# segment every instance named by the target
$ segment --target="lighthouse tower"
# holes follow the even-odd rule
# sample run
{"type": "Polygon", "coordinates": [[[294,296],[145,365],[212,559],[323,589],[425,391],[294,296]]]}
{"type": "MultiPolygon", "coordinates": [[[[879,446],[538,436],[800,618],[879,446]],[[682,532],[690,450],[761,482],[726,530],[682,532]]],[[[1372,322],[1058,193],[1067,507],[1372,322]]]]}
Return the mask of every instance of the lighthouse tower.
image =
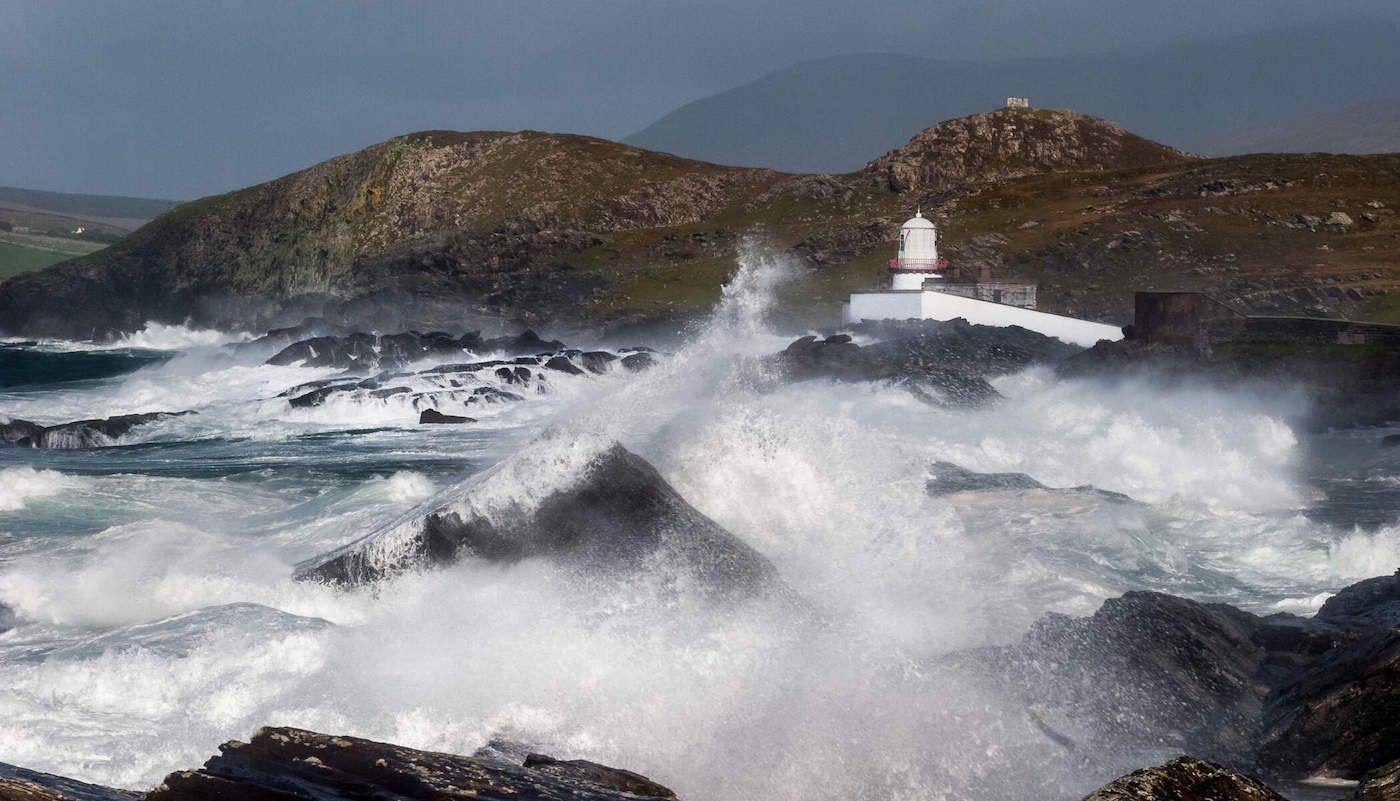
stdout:
{"type": "Polygon", "coordinates": [[[939,259],[937,251],[937,234],[935,225],[919,211],[901,226],[898,257],[889,261],[889,269],[892,277],[891,288],[895,290],[921,290],[926,280],[943,280],[942,271],[947,269],[947,262],[939,259]]]}

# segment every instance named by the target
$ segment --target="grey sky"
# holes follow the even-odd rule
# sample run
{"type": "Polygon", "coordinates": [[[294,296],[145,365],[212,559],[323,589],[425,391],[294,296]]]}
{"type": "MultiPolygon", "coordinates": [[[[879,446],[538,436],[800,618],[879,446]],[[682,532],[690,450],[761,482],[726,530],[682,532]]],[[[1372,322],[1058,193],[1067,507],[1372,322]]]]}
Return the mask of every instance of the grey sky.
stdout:
{"type": "Polygon", "coordinates": [[[713,0],[683,3],[658,0],[491,0],[427,3],[255,2],[0,0],[0,184],[69,191],[191,198],[264,180],[404,132],[423,129],[543,129],[622,137],[687,101],[740,84],[799,60],[847,52],[880,51],[976,59],[1128,49],[1182,39],[1357,17],[1400,19],[1400,4],[1392,0],[1355,0],[1323,4],[1310,0],[988,0],[984,2],[894,2],[890,0],[713,0]]]}

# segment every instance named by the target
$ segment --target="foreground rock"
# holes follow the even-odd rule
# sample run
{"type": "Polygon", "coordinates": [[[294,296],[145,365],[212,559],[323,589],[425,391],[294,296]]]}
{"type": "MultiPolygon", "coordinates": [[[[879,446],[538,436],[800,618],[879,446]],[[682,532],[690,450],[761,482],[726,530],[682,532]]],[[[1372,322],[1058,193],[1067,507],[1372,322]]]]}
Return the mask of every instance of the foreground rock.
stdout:
{"type": "Polygon", "coordinates": [[[616,443],[588,460],[577,477],[563,479],[563,486],[534,504],[516,501],[503,508],[493,500],[494,480],[514,481],[518,478],[493,471],[455,502],[409,522],[376,532],[339,550],[298,566],[296,578],[351,585],[372,581],[412,569],[447,564],[470,556],[504,563],[531,557],[549,557],[592,572],[615,573],[646,569],[654,575],[670,569],[700,580],[701,586],[723,594],[753,592],[777,583],[775,571],[763,556],[691,506],[649,463],[616,443]]]}
{"type": "Polygon", "coordinates": [[[1400,801],[1400,759],[1373,771],[1369,774],[1358,790],[1355,796],[1356,801],[1400,801]]]}
{"type": "Polygon", "coordinates": [[[795,341],[772,359],[784,380],[796,381],[825,378],[841,381],[885,381],[905,386],[924,397],[956,405],[978,405],[1000,396],[986,380],[1041,363],[1057,363],[1082,349],[1022,328],[974,325],[960,319],[949,321],[923,321],[864,323],[851,327],[856,333],[879,338],[874,344],[859,346],[848,333],[820,339],[812,335],[795,341]]]}
{"type": "Polygon", "coordinates": [[[0,801],[135,801],[142,798],[142,794],[78,781],[64,777],[33,771],[0,762],[0,801]]]}
{"type": "Polygon", "coordinates": [[[1236,765],[1252,765],[1268,775],[1296,781],[1316,774],[1354,780],[1400,757],[1400,631],[1368,623],[1369,614],[1387,602],[1374,579],[1337,594],[1352,600],[1346,620],[1304,619],[1282,613],[1261,618],[1222,604],[1205,604],[1160,593],[1132,592],[1108,601],[1090,618],[1045,615],[1018,644],[988,655],[987,662],[998,666],[1011,686],[1024,688],[1027,706],[1075,736],[1070,747],[1090,753],[1098,749],[1130,747],[1171,748],[1236,765]]]}
{"type": "Polygon", "coordinates": [[[1082,801],[1285,801],[1285,799],[1261,781],[1241,774],[1219,765],[1189,757],[1182,757],[1159,766],[1135,771],[1113,781],[1086,797],[1082,801]]]}
{"type": "Polygon", "coordinates": [[[341,801],[348,799],[398,799],[402,801],[460,799],[495,801],[609,801],[676,798],[671,790],[638,774],[582,760],[563,761],[533,753],[520,762],[498,758],[468,757],[411,749],[353,737],[332,736],[294,728],[262,728],[247,742],[229,741],[202,768],[172,773],[155,790],[142,794],[96,786],[0,764],[0,801],[132,801],[143,798],[153,801],[294,801],[341,801]]]}
{"type": "Polygon", "coordinates": [[[164,418],[185,415],[193,412],[156,412],[122,415],[102,419],[83,420],[47,426],[42,426],[25,420],[13,419],[0,424],[0,440],[7,444],[23,447],[65,449],[104,447],[118,444],[118,440],[135,428],[164,418]]]}

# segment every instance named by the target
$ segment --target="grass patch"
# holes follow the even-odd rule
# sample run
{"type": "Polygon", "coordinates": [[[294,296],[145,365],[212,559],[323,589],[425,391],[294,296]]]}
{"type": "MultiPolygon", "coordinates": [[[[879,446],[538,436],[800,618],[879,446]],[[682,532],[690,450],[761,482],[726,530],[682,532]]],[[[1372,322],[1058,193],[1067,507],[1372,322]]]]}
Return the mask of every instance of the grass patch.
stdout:
{"type": "Polygon", "coordinates": [[[68,259],[73,258],[73,254],[67,254],[0,241],[0,281],[22,273],[38,270],[68,259]]]}

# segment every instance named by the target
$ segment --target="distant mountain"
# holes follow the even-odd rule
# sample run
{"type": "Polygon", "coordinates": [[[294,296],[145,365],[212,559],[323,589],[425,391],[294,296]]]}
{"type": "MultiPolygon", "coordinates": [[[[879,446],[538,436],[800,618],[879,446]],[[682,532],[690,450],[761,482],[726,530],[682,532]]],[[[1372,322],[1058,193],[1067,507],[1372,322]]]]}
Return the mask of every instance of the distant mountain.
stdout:
{"type": "Polygon", "coordinates": [[[1400,95],[1365,101],[1315,113],[1285,118],[1266,124],[1229,132],[1220,136],[1202,150],[1213,154],[1228,155],[1256,152],[1321,152],[1358,154],[1400,152],[1400,95]]]}
{"type": "Polygon", "coordinates": [[[179,205],[180,201],[122,196],[75,194],[11,187],[0,187],[0,205],[14,205],[28,210],[49,212],[69,217],[143,221],[153,219],[179,205]]]}
{"type": "Polygon", "coordinates": [[[981,63],[889,54],[844,55],[800,63],[740,87],[687,104],[622,141],[630,144],[712,162],[807,172],[843,172],[857,169],[875,156],[898,145],[930,119],[953,118],[1001,106],[1007,96],[1027,96],[1036,108],[1070,108],[1113,120],[1145,136],[1189,150],[1205,149],[1222,132],[1261,124],[1306,110],[1327,108],[1393,92],[1400,69],[1400,25],[1380,22],[1343,24],[1202,41],[1129,54],[1030,59],[981,63]]]}
{"type": "Polygon", "coordinates": [[[1068,111],[1005,109],[939,123],[856,172],[839,175],[794,175],[694,161],[588,137],[530,132],[428,132],[402,136],[260,185],[181,205],[104,250],[0,283],[0,333],[98,338],[156,321],[263,330],[314,315],[381,330],[443,330],[523,324],[561,331],[690,318],[713,305],[751,237],[808,268],[784,288],[779,308],[806,326],[832,323],[845,293],[877,282],[901,223],[918,205],[940,225],[944,252],[958,269],[988,268],[1039,280],[1042,309],[1109,320],[1130,318],[1133,288],[1190,288],[1214,291],[1253,308],[1400,315],[1400,156],[1276,155],[1203,160],[1132,134],[1113,123],[1068,111]]]}

